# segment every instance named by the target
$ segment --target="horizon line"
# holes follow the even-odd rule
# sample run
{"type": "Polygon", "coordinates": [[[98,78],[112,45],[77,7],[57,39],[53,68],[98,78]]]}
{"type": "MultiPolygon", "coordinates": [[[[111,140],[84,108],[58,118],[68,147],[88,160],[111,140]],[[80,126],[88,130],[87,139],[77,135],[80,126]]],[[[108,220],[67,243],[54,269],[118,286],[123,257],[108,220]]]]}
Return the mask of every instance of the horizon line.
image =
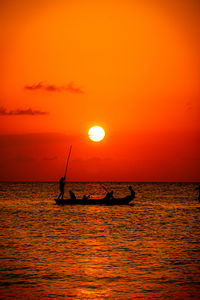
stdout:
{"type": "MultiPolygon", "coordinates": [[[[66,181],[66,183],[190,183],[199,184],[200,181],[111,181],[100,181],[102,180],[96,181],[91,180],[87,181],[66,181]]],[[[22,180],[16,181],[10,180],[12,181],[0,181],[0,183],[57,183],[60,181],[58,180],[54,181],[56,180],[38,181],[33,181],[27,180],[29,181],[22,180]]]]}

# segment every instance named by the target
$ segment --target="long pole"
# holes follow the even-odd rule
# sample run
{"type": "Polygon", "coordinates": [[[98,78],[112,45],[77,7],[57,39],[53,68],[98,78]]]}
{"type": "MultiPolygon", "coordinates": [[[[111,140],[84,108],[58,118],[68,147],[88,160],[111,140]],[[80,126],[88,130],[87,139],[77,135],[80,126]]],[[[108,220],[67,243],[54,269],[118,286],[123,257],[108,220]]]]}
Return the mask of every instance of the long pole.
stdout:
{"type": "Polygon", "coordinates": [[[105,191],[108,192],[108,190],[104,185],[100,183],[100,184],[105,191]]]}
{"type": "Polygon", "coordinates": [[[72,146],[71,144],[70,148],[67,161],[66,166],[64,178],[66,177],[67,171],[68,166],[71,153],[72,147],[72,146]]]}

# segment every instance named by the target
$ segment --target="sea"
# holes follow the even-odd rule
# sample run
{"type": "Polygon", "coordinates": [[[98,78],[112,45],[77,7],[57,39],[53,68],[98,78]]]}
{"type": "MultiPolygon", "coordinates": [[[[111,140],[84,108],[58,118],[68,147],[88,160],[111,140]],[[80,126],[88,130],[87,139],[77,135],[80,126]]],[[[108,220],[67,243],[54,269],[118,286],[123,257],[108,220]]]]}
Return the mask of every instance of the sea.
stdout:
{"type": "Polygon", "coordinates": [[[133,186],[136,196],[131,205],[117,206],[92,206],[70,205],[62,206],[56,205],[54,199],[59,195],[58,183],[30,183],[0,183],[0,299],[200,299],[200,204],[198,200],[198,183],[74,183],[67,182],[65,188],[66,198],[70,189],[80,198],[85,194],[89,194],[95,198],[101,198],[105,196],[106,190],[114,190],[114,197],[122,197],[129,194],[128,185],[133,186]]]}

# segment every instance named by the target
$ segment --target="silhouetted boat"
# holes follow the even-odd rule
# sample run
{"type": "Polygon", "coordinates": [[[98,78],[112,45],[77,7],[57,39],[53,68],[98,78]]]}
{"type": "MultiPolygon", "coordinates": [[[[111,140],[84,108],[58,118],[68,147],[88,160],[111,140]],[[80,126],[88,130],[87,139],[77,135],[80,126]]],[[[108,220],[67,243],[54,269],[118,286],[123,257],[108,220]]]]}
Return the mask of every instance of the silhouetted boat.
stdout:
{"type": "Polygon", "coordinates": [[[56,204],[61,205],[127,205],[136,197],[130,195],[123,198],[115,198],[109,199],[109,200],[105,198],[99,199],[73,199],[54,199],[56,203],[56,204]]]}

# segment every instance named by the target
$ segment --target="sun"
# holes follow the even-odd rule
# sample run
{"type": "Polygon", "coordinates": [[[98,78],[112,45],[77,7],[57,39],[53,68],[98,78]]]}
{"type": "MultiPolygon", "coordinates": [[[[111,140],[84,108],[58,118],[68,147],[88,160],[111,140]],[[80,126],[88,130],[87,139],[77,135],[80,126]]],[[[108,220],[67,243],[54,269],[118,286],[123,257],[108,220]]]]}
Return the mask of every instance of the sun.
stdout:
{"type": "Polygon", "coordinates": [[[104,136],[105,136],[105,132],[103,128],[99,126],[93,126],[95,127],[91,127],[88,132],[88,135],[91,140],[95,142],[99,142],[99,141],[103,140],[104,136]]]}

